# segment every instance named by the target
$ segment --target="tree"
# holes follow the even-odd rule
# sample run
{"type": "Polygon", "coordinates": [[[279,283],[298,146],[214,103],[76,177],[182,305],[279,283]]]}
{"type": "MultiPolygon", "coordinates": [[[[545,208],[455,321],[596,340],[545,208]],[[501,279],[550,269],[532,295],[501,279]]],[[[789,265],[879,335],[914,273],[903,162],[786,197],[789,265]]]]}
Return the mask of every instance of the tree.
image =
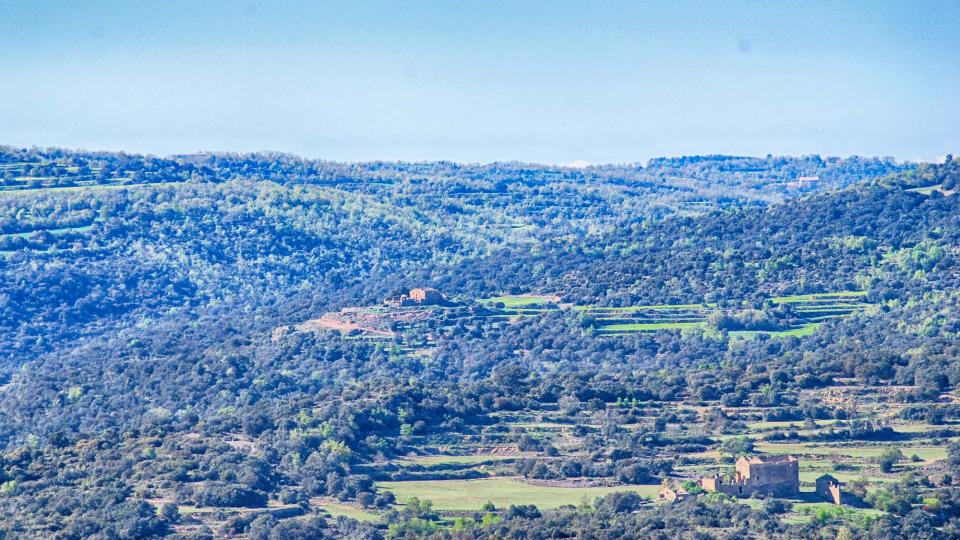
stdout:
{"type": "Polygon", "coordinates": [[[960,442],[953,442],[948,447],[948,454],[947,465],[952,478],[960,477],[960,442]]]}
{"type": "Polygon", "coordinates": [[[720,452],[729,455],[734,458],[744,456],[754,452],[754,442],[752,438],[744,436],[727,439],[720,445],[720,452]]]}
{"type": "Polygon", "coordinates": [[[165,503],[160,506],[158,513],[159,516],[171,523],[177,523],[180,519],[180,515],[179,510],[177,505],[170,503],[165,503]]]}
{"type": "Polygon", "coordinates": [[[691,494],[701,494],[706,491],[696,482],[692,480],[687,480],[682,485],[684,489],[691,494]]]}
{"type": "Polygon", "coordinates": [[[636,492],[630,491],[615,492],[598,499],[596,506],[597,510],[618,513],[632,512],[638,509],[642,503],[642,499],[636,492]]]}
{"type": "Polygon", "coordinates": [[[376,495],[368,491],[364,491],[359,494],[357,498],[358,503],[365,508],[374,507],[376,495]]]}
{"type": "Polygon", "coordinates": [[[877,459],[880,468],[882,472],[887,473],[891,472],[895,464],[905,457],[899,448],[886,448],[877,459]]]}
{"type": "Polygon", "coordinates": [[[531,504],[529,505],[511,505],[508,510],[508,515],[510,518],[533,519],[541,517],[541,513],[535,505],[531,504]]]}

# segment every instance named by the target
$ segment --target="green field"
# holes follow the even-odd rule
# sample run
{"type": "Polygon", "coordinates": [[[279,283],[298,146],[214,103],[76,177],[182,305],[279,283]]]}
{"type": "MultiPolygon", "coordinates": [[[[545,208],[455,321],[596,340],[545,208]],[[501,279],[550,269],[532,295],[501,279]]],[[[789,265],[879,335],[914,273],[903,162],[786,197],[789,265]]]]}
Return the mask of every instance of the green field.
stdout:
{"type": "Polygon", "coordinates": [[[679,329],[704,327],[707,322],[657,322],[653,323],[625,323],[600,326],[599,329],[604,332],[621,332],[644,331],[652,331],[664,329],[679,329]]]}
{"type": "Polygon", "coordinates": [[[856,458],[874,458],[879,456],[884,449],[893,447],[900,448],[904,455],[908,457],[915,455],[928,462],[945,459],[947,455],[947,450],[945,446],[919,446],[909,447],[890,443],[873,446],[863,446],[819,445],[811,443],[758,443],[755,448],[761,452],[773,454],[815,455],[825,456],[832,455],[856,458]]]}
{"type": "Polygon", "coordinates": [[[214,512],[217,508],[209,507],[199,507],[188,505],[178,505],[178,512],[182,515],[210,513],[214,512]]]}
{"type": "MultiPolygon", "coordinates": [[[[678,330],[708,327],[707,317],[718,309],[715,303],[689,303],[685,304],[657,304],[617,307],[573,306],[574,310],[591,317],[596,321],[598,331],[605,334],[612,335],[663,330],[678,330]]],[[[837,292],[786,296],[772,298],[772,302],[794,304],[799,320],[791,327],[783,330],[765,331],[732,331],[728,334],[735,339],[752,339],[761,334],[766,334],[772,337],[800,337],[812,335],[825,320],[844,316],[862,310],[867,304],[861,302],[866,293],[862,291],[841,291],[837,292]]],[[[505,295],[479,300],[485,304],[502,303],[504,311],[497,316],[537,316],[550,309],[539,306],[560,301],[555,296],[545,295],[525,294],[521,295],[505,295]]]]}
{"type": "MultiPolygon", "coordinates": [[[[598,331],[609,334],[707,327],[710,314],[718,310],[715,304],[691,304],[649,305],[622,307],[602,307],[580,306],[576,309],[594,318],[599,325],[598,331]]],[[[786,329],[767,331],[743,330],[730,331],[729,335],[736,339],[753,339],[761,334],[777,337],[801,337],[813,334],[824,321],[858,312],[866,307],[863,298],[866,293],[862,291],[841,291],[837,292],[776,297],[771,299],[772,303],[793,305],[797,316],[786,329]]],[[[738,310],[726,310],[733,314],[738,310]]]]}
{"type": "Polygon", "coordinates": [[[814,503],[795,503],[793,506],[793,511],[784,518],[784,522],[788,524],[797,524],[810,523],[819,512],[839,519],[848,521],[861,522],[866,518],[876,519],[884,515],[884,512],[873,509],[857,509],[846,506],[840,507],[827,502],[818,502],[814,503]]]}
{"type": "Polygon", "coordinates": [[[812,335],[823,323],[806,323],[795,328],[791,328],[786,330],[774,331],[733,331],[729,332],[729,336],[744,339],[752,339],[761,334],[767,334],[773,337],[786,337],[793,336],[800,337],[812,335]]]}
{"type": "Polygon", "coordinates": [[[637,306],[615,307],[578,306],[574,309],[581,311],[590,311],[595,312],[599,315],[606,313],[625,313],[650,310],[655,311],[678,310],[696,310],[708,308],[714,308],[716,304],[661,304],[659,305],[643,305],[637,306]]]}
{"type": "MultiPolygon", "coordinates": [[[[543,421],[541,422],[510,422],[509,426],[527,430],[555,430],[572,427],[576,424],[543,421]]],[[[590,426],[587,427],[599,427],[598,425],[590,426]]]]}
{"type": "Polygon", "coordinates": [[[619,491],[634,491],[644,496],[650,497],[655,496],[660,486],[655,485],[637,485],[627,486],[571,488],[538,486],[526,484],[514,478],[490,478],[488,479],[384,482],[376,484],[380,488],[392,491],[400,504],[413,497],[432,501],[436,510],[480,510],[487,501],[493,502],[498,508],[522,504],[534,504],[541,509],[553,509],[565,505],[578,505],[585,496],[591,504],[596,497],[619,491]]]}
{"type": "Polygon", "coordinates": [[[859,473],[840,472],[832,471],[801,471],[799,475],[801,482],[813,485],[817,478],[825,474],[829,474],[842,482],[847,482],[864,478],[872,482],[880,482],[895,483],[898,479],[891,477],[881,477],[865,476],[859,473]]]}
{"type": "MultiPolygon", "coordinates": [[[[747,425],[748,429],[755,431],[778,429],[785,430],[797,430],[804,429],[804,421],[759,421],[750,423],[747,425]]],[[[817,427],[825,427],[836,423],[837,420],[817,420],[816,423],[817,427]]]]}
{"type": "Polygon", "coordinates": [[[866,291],[841,291],[839,292],[825,293],[798,295],[776,297],[771,300],[775,303],[808,303],[829,300],[835,300],[840,298],[861,297],[866,295],[866,291]]]}
{"type": "Polygon", "coordinates": [[[342,516],[361,521],[374,522],[379,521],[380,517],[376,514],[364,510],[351,505],[331,502],[324,502],[319,507],[334,517],[338,516],[342,516]]]}
{"type": "Polygon", "coordinates": [[[813,304],[809,306],[799,306],[795,308],[798,313],[814,313],[840,311],[845,311],[863,308],[863,304],[839,303],[833,303],[831,304],[813,304]]]}
{"type": "Polygon", "coordinates": [[[475,455],[460,455],[462,456],[445,455],[420,456],[398,460],[401,463],[411,463],[425,466],[451,464],[474,464],[492,461],[500,461],[509,459],[513,459],[518,456],[486,454],[477,454],[475,455]]]}
{"type": "Polygon", "coordinates": [[[558,301],[555,297],[546,295],[542,296],[534,295],[505,295],[503,296],[493,297],[481,300],[482,303],[502,303],[505,308],[516,308],[537,305],[545,304],[558,301]]]}
{"type": "Polygon", "coordinates": [[[916,423],[895,424],[891,426],[896,432],[903,433],[922,433],[951,426],[943,425],[939,426],[921,422],[914,422],[916,423]]]}

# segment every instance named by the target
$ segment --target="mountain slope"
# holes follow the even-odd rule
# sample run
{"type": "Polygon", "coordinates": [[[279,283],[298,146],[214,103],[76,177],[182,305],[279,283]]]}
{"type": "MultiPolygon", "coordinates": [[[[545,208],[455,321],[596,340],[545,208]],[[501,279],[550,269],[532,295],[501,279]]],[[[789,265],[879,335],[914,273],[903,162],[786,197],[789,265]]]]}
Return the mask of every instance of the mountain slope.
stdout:
{"type": "MultiPolygon", "coordinates": [[[[960,413],[950,401],[960,382],[960,298],[958,163],[952,162],[769,206],[747,202],[698,216],[619,216],[592,235],[576,235],[563,223],[536,241],[475,232],[471,219],[458,226],[455,210],[404,206],[348,187],[287,186],[266,180],[242,179],[92,194],[29,195],[35,220],[42,216],[106,216],[90,231],[28,240],[65,251],[21,248],[4,262],[5,308],[23,334],[51,332],[43,347],[26,339],[0,384],[0,472],[2,531],[27,536],[155,536],[209,531],[216,536],[273,534],[383,537],[388,528],[320,517],[318,508],[339,504],[379,512],[396,536],[424,536],[430,510],[398,509],[382,481],[465,480],[489,475],[538,481],[653,485],[681,474],[680,466],[707,467],[703,454],[747,433],[750,421],[838,422],[792,438],[797,445],[866,444],[885,439],[946,454],[960,413]],[[395,323],[390,338],[335,331],[274,331],[331,312],[391,314],[377,303],[406,285],[437,285],[458,305],[424,308],[424,315],[395,323]],[[422,465],[415,456],[436,457],[437,449],[487,451],[493,446],[523,452],[499,465],[422,465]],[[878,423],[919,418],[930,432],[891,432],[878,423]],[[852,388],[872,401],[831,401],[825,398],[852,388]],[[610,320],[628,320],[640,330],[609,332],[610,320]],[[541,293],[543,297],[499,297],[504,292],[541,293]],[[46,283],[41,294],[26,293],[33,283],[46,283]],[[791,331],[798,322],[809,325],[808,335],[791,331]]],[[[878,499],[870,504],[887,509],[881,528],[846,520],[810,525],[789,524],[768,513],[713,500],[665,511],[671,522],[658,522],[659,513],[609,495],[589,512],[511,510],[462,534],[513,537],[548,526],[569,537],[583,530],[609,531],[608,519],[634,531],[678,537],[708,522],[732,538],[745,532],[776,538],[835,533],[841,525],[876,538],[907,533],[946,538],[957,525],[955,489],[901,480],[898,503],[878,499]],[[937,510],[920,508],[920,500],[940,500],[937,510]]],[[[921,475],[952,471],[953,461],[942,459],[911,465],[921,475]]],[[[758,444],[777,445],[788,435],[765,434],[758,444]]]]}

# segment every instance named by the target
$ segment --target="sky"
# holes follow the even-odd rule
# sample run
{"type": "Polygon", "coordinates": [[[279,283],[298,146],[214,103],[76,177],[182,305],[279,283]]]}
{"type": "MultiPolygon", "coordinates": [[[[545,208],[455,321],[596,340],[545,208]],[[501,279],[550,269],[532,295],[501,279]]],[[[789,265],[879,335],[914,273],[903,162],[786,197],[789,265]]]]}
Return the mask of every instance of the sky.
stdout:
{"type": "Polygon", "coordinates": [[[313,158],[347,161],[389,160],[521,161],[570,165],[643,162],[652,157],[703,154],[800,154],[893,156],[902,160],[933,160],[960,148],[960,1],[789,2],[612,2],[571,1],[348,2],[80,1],[0,0],[0,144],[168,154],[204,151],[282,151],[313,158]]]}

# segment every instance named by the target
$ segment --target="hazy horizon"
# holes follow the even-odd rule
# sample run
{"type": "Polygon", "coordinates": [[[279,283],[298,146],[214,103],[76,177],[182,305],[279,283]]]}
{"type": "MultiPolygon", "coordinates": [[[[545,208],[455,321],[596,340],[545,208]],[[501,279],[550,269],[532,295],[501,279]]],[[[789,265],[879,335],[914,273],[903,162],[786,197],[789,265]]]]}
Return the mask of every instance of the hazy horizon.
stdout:
{"type": "Polygon", "coordinates": [[[0,2],[0,140],[3,144],[160,154],[275,151],[331,161],[455,161],[463,164],[508,161],[553,164],[643,163],[652,157],[706,154],[892,156],[901,161],[934,161],[960,147],[960,57],[960,4],[955,2],[810,4],[745,2],[652,4],[520,4],[495,2],[452,4],[249,2],[238,8],[227,2],[143,4],[107,1],[91,7],[62,2],[0,2]]]}
{"type": "Polygon", "coordinates": [[[766,154],[760,155],[707,153],[703,154],[662,155],[652,156],[644,160],[615,162],[578,162],[554,163],[519,160],[469,161],[460,161],[444,159],[430,159],[416,160],[394,159],[342,160],[310,156],[279,150],[264,150],[242,151],[224,150],[185,152],[176,152],[166,154],[115,149],[70,148],[59,146],[35,145],[13,145],[0,141],[0,147],[47,150],[54,149],[81,154],[88,153],[114,153],[118,152],[133,156],[157,157],[165,159],[190,156],[219,155],[258,155],[262,156],[279,155],[310,161],[350,164],[391,163],[403,163],[407,164],[447,162],[463,166],[483,166],[497,164],[509,164],[514,163],[523,165],[557,167],[577,169],[624,166],[648,166],[650,160],[716,156],[722,157],[763,159],[769,155],[774,157],[795,158],[814,155],[818,155],[822,158],[836,158],[847,159],[856,157],[885,159],[890,158],[899,163],[943,163],[947,154],[928,159],[902,159],[895,156],[882,155],[851,154],[842,156],[816,153],[802,154],[766,154]]]}

